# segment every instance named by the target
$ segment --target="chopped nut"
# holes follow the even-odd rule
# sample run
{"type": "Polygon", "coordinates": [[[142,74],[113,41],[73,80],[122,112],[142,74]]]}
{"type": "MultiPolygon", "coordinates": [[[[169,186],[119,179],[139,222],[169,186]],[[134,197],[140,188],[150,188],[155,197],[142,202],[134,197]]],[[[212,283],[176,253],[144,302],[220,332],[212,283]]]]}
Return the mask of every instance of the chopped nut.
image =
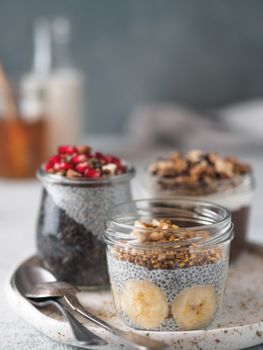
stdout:
{"type": "Polygon", "coordinates": [[[130,235],[131,237],[136,239],[139,242],[144,242],[148,240],[148,238],[146,234],[147,233],[140,232],[142,231],[133,230],[130,235]]]}
{"type": "Polygon", "coordinates": [[[175,168],[177,173],[181,173],[186,169],[187,165],[186,161],[182,159],[178,158],[174,160],[174,168],[175,168]]]}
{"type": "Polygon", "coordinates": [[[203,152],[199,150],[191,150],[193,151],[189,151],[186,155],[186,159],[190,161],[191,162],[195,163],[200,161],[201,160],[203,156],[203,152]]]}
{"type": "Polygon", "coordinates": [[[208,232],[204,231],[182,230],[176,225],[169,220],[161,220],[153,219],[152,224],[146,223],[142,221],[136,221],[136,226],[145,227],[145,224],[148,229],[147,233],[134,230],[131,232],[131,236],[139,238],[138,242],[146,244],[145,249],[132,247],[126,244],[125,248],[119,247],[112,247],[111,252],[117,259],[130,262],[150,269],[169,269],[184,268],[209,264],[213,264],[222,259],[222,251],[220,247],[212,248],[200,248],[194,243],[190,243],[191,239],[206,240],[209,236],[208,232]],[[158,249],[154,249],[156,244],[165,242],[178,242],[178,245],[173,245],[169,248],[158,249]],[[163,226],[168,226],[168,231],[160,227],[163,226]],[[189,244],[185,244],[187,239],[190,239],[189,244]],[[184,245],[180,245],[180,241],[184,241],[184,245]],[[151,225],[152,231],[149,229],[151,225]],[[172,228],[176,229],[173,232],[172,228]]]}
{"type": "Polygon", "coordinates": [[[152,224],[150,223],[148,223],[144,221],[138,220],[136,220],[134,224],[135,227],[147,228],[152,227],[152,224]]]}
{"type": "Polygon", "coordinates": [[[169,160],[162,160],[157,162],[158,174],[161,176],[167,176],[174,175],[176,172],[174,166],[174,162],[169,160]]]}
{"type": "Polygon", "coordinates": [[[157,231],[155,231],[151,233],[149,238],[150,238],[151,241],[159,241],[163,239],[164,237],[164,233],[159,231],[159,232],[157,231]]]}
{"type": "Polygon", "coordinates": [[[198,183],[198,176],[196,175],[191,175],[189,176],[183,176],[177,177],[175,181],[179,184],[179,183],[183,184],[190,185],[198,183]]]}
{"type": "Polygon", "coordinates": [[[215,168],[216,172],[226,175],[228,177],[232,177],[233,173],[233,164],[228,161],[225,161],[221,159],[218,159],[215,163],[215,168]]]}
{"type": "Polygon", "coordinates": [[[66,175],[68,178],[76,178],[81,176],[79,173],[71,169],[68,169],[66,175]]]}
{"type": "Polygon", "coordinates": [[[240,163],[238,159],[235,157],[226,157],[225,160],[228,161],[233,164],[235,174],[236,173],[244,174],[247,173],[251,171],[251,166],[249,164],[245,163],[240,163]]]}
{"type": "Polygon", "coordinates": [[[90,153],[92,149],[91,147],[86,145],[81,145],[83,146],[77,146],[77,149],[80,154],[89,153],[90,153]]]}
{"type": "Polygon", "coordinates": [[[110,175],[114,175],[115,174],[117,169],[117,165],[112,163],[111,164],[103,165],[102,167],[102,171],[110,175]]]}
{"type": "Polygon", "coordinates": [[[152,225],[156,227],[159,227],[161,225],[161,221],[156,219],[152,219],[152,225]]]}
{"type": "Polygon", "coordinates": [[[251,166],[248,164],[242,164],[238,163],[240,164],[234,164],[234,167],[235,171],[240,173],[241,174],[245,174],[251,171],[251,166]]]}
{"type": "Polygon", "coordinates": [[[207,161],[204,160],[202,161],[191,168],[190,173],[191,176],[199,176],[203,174],[204,173],[206,173],[208,166],[208,165],[207,161]]]}

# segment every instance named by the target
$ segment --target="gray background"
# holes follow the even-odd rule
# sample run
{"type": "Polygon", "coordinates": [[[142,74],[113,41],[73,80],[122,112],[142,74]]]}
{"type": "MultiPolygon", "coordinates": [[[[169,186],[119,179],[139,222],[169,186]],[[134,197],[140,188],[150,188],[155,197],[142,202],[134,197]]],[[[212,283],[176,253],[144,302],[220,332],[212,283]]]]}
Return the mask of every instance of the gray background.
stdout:
{"type": "Polygon", "coordinates": [[[199,109],[206,109],[252,97],[260,97],[263,93],[263,1],[258,0],[80,0],[0,0],[0,55],[10,74],[16,76],[30,67],[32,56],[32,22],[38,16],[66,15],[72,21],[74,38],[72,49],[76,65],[88,75],[88,130],[94,133],[118,132],[124,128],[125,121],[135,106],[152,101],[177,101],[188,104],[199,109]]]}

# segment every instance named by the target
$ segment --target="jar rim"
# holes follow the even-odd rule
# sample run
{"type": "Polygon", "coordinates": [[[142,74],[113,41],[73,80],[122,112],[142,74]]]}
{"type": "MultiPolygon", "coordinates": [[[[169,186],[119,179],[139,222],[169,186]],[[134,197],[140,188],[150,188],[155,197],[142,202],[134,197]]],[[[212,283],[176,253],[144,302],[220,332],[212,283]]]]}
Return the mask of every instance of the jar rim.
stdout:
{"type": "MultiPolygon", "coordinates": [[[[157,198],[135,200],[120,204],[110,209],[106,214],[106,222],[107,226],[103,236],[106,242],[115,244],[124,245],[128,243],[137,247],[145,248],[147,249],[145,244],[134,240],[134,238],[128,236],[135,229],[141,232],[149,232],[153,230],[153,228],[142,228],[137,226],[124,223],[114,217],[114,211],[130,205],[137,205],[143,203],[153,204],[164,203],[167,205],[182,205],[182,209],[186,209],[183,205],[193,205],[194,208],[204,209],[208,215],[208,210],[214,209],[214,214],[216,213],[215,210],[219,210],[222,217],[215,222],[196,226],[180,227],[177,229],[166,229],[158,228],[158,231],[165,232],[187,232],[191,231],[195,232],[208,231],[214,231],[217,233],[212,234],[206,239],[193,239],[180,240],[179,242],[172,242],[154,243],[154,249],[163,248],[166,246],[172,247],[180,245],[180,246],[194,243],[199,246],[209,245],[222,243],[233,238],[233,225],[231,221],[231,214],[229,210],[217,204],[202,200],[194,199],[189,199],[189,197],[179,196],[175,199],[157,198]],[[124,233],[120,231],[127,231],[124,233]]],[[[163,215],[163,219],[168,218],[163,215]]],[[[151,216],[152,219],[157,217],[151,216]]],[[[197,215],[198,211],[194,214],[197,215]]]]}
{"type": "Polygon", "coordinates": [[[106,178],[69,178],[64,176],[53,174],[47,173],[44,169],[44,163],[39,167],[37,171],[36,176],[40,181],[46,181],[50,183],[57,184],[64,186],[71,186],[73,185],[81,187],[93,187],[108,186],[116,183],[120,183],[125,182],[131,179],[135,176],[135,169],[129,162],[125,161],[127,167],[127,171],[123,174],[111,176],[106,178]]]}

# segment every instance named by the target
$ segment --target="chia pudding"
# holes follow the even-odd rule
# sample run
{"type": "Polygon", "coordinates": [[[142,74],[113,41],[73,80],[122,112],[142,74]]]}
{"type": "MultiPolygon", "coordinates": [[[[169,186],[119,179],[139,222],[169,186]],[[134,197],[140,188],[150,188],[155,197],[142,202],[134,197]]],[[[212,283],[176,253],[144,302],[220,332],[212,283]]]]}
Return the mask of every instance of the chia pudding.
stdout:
{"type": "Polygon", "coordinates": [[[58,154],[50,158],[48,162],[41,166],[37,174],[43,186],[42,198],[37,226],[37,250],[44,266],[48,269],[59,279],[81,286],[93,288],[104,287],[109,283],[104,243],[101,238],[104,230],[104,224],[105,212],[113,206],[125,201],[131,200],[130,180],[134,175],[134,169],[124,161],[116,157],[92,151],[89,146],[60,146],[58,154]]]}
{"type": "Polygon", "coordinates": [[[119,316],[125,324],[135,329],[162,331],[171,331],[201,329],[211,326],[219,314],[221,309],[228,270],[229,248],[233,234],[230,213],[225,209],[200,202],[190,201],[182,197],[180,201],[162,200],[135,201],[130,204],[121,205],[112,210],[107,219],[107,226],[104,236],[107,246],[107,259],[114,303],[119,316]],[[182,222],[184,227],[178,225],[182,222]],[[187,223],[193,227],[187,227],[187,223]],[[161,205],[166,202],[166,206],[161,205]]]}
{"type": "Polygon", "coordinates": [[[148,166],[144,182],[148,192],[151,196],[156,197],[176,198],[178,196],[185,196],[216,203],[225,207],[231,211],[233,221],[235,228],[235,237],[231,245],[230,260],[237,258],[245,246],[254,187],[254,180],[252,170],[249,164],[243,163],[234,157],[223,157],[218,154],[213,152],[207,153],[197,150],[193,150],[186,153],[175,152],[166,158],[161,158],[153,162],[148,166]]]}

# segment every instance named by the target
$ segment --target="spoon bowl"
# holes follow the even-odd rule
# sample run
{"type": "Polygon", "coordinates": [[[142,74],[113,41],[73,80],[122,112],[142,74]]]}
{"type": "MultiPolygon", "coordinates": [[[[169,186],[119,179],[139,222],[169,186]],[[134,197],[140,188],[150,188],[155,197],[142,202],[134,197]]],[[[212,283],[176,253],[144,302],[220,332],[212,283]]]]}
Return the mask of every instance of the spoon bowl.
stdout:
{"type": "Polygon", "coordinates": [[[55,276],[45,269],[40,266],[21,266],[16,272],[13,278],[12,283],[14,287],[18,290],[20,294],[24,296],[32,290],[36,285],[41,284],[53,282],[57,281],[56,280],[55,276]]]}
{"type": "MultiPolygon", "coordinates": [[[[35,307],[44,307],[50,305],[54,305],[63,315],[70,325],[72,332],[76,340],[76,346],[88,348],[95,346],[96,349],[102,349],[107,343],[106,341],[89,330],[76,319],[71,308],[66,307],[63,303],[63,298],[59,298],[62,296],[55,293],[55,297],[51,298],[37,298],[37,300],[28,298],[28,299],[35,307]]],[[[38,265],[28,266],[24,265],[19,268],[14,275],[11,283],[14,289],[16,289],[22,296],[27,298],[27,293],[28,294],[38,286],[42,286],[42,294],[44,288],[47,295],[47,288],[43,287],[53,283],[56,285],[57,281],[54,275],[53,275],[47,270],[38,265]]],[[[76,289],[72,286],[67,286],[67,283],[62,282],[62,290],[70,287],[71,291],[76,289]]],[[[56,288],[53,289],[55,292],[56,288]]]]}
{"type": "Polygon", "coordinates": [[[51,282],[40,283],[34,286],[30,291],[25,293],[25,297],[33,299],[38,298],[47,298],[51,297],[55,298],[64,297],[66,293],[67,294],[77,294],[79,291],[76,287],[66,282],[50,281],[51,282]]]}

